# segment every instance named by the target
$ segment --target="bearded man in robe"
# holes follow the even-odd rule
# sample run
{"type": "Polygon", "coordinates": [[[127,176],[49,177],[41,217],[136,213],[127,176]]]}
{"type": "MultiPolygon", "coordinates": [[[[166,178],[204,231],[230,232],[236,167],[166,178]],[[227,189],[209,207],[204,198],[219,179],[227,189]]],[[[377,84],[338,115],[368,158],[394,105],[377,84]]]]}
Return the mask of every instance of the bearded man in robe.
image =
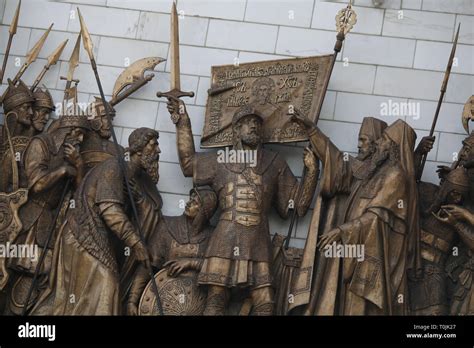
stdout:
{"type": "MultiPolygon", "coordinates": [[[[342,264],[337,272],[338,286],[333,312],[328,314],[353,315],[384,315],[405,314],[407,310],[407,269],[416,270],[420,269],[418,246],[419,236],[418,206],[413,155],[416,135],[412,128],[402,120],[398,120],[385,130],[381,138],[376,141],[376,150],[370,161],[360,163],[356,165],[344,159],[344,155],[334,145],[313,123],[296,112],[293,118],[306,126],[313,150],[322,161],[326,180],[322,183],[321,194],[330,196],[342,192],[348,192],[348,196],[343,213],[343,220],[339,222],[337,227],[322,235],[319,242],[319,249],[323,250],[334,242],[346,245],[364,245],[364,254],[362,260],[350,257],[339,260],[342,264]]],[[[321,314],[317,306],[312,312],[310,307],[306,314],[321,314]]],[[[320,293],[312,296],[324,296],[320,293]]]]}
{"type": "MultiPolygon", "coordinates": [[[[291,290],[295,297],[294,305],[290,306],[290,310],[297,308],[294,313],[302,312],[304,304],[307,312],[329,315],[334,314],[338,284],[338,273],[340,262],[339,258],[324,258],[324,252],[317,252],[316,243],[311,243],[311,237],[304,248],[302,268],[309,266],[311,274],[302,271],[298,274],[292,285],[310,283],[310,286],[306,286],[298,291],[291,290]]],[[[344,221],[344,211],[349,192],[341,191],[335,193],[328,190],[321,190],[318,199],[321,204],[321,210],[316,210],[315,214],[320,214],[320,221],[319,226],[312,227],[309,233],[315,233],[319,230],[321,234],[327,233],[344,221]]],[[[347,160],[352,168],[364,167],[364,163],[370,163],[376,150],[375,141],[381,137],[387,125],[384,121],[371,117],[365,117],[361,125],[358,138],[358,153],[357,157],[347,156],[347,160]]],[[[329,187],[332,173],[327,167],[321,179],[321,185],[329,187]]]]}

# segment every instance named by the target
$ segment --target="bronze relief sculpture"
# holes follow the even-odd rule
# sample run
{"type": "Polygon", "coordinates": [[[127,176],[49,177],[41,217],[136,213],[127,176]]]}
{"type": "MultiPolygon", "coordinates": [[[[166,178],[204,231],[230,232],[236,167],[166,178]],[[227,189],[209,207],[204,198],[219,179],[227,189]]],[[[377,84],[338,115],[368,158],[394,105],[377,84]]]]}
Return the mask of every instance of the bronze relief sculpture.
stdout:
{"type": "Polygon", "coordinates": [[[277,154],[262,148],[261,135],[262,117],[252,107],[243,107],[235,113],[232,120],[233,140],[232,150],[251,151],[255,154],[256,163],[229,163],[219,161],[218,153],[196,153],[194,146],[190,120],[182,102],[178,103],[171,99],[168,105],[170,113],[178,116],[177,129],[178,153],[184,176],[192,176],[195,185],[211,185],[218,195],[221,211],[217,225],[210,239],[205,258],[199,277],[199,283],[208,286],[208,297],[204,314],[211,315],[221,315],[225,313],[229,295],[229,289],[235,287],[250,289],[255,315],[268,315],[273,313],[273,298],[271,264],[271,244],[268,226],[268,213],[273,205],[282,218],[287,218],[292,201],[300,216],[305,214],[311,201],[316,183],[316,164],[314,156],[310,151],[305,151],[305,164],[308,168],[308,175],[303,183],[299,184],[284,160],[277,154]],[[298,202],[294,202],[299,185],[304,193],[298,202]],[[178,110],[184,110],[180,115],[178,110]]]}
{"type": "MultiPolygon", "coordinates": [[[[181,90],[178,13],[173,2],[170,24],[170,91],[157,93],[158,98],[167,98],[167,109],[176,128],[177,159],[184,177],[192,178],[193,188],[180,216],[163,215],[163,198],[158,190],[160,149],[158,131],[140,126],[129,135],[127,148],[119,146],[114,128],[115,106],[146,85],[155,75],[145,73],[164,61],[161,57],[145,57],[131,64],[118,76],[109,100],[105,98],[89,32],[79,11],[81,29],[69,60],[62,108],[58,108],[46,87],[38,87],[47,70],[57,62],[67,42],[56,48],[30,88],[20,79],[28,67],[36,60],[51,28],[38,41],[0,99],[5,115],[0,137],[0,243],[36,248],[36,256],[0,258],[0,310],[6,315],[302,315],[474,315],[474,203],[474,132],[464,140],[458,158],[449,166],[439,168],[439,186],[421,181],[426,158],[435,141],[434,132],[453,63],[459,28],[452,47],[431,132],[415,147],[417,133],[401,118],[390,124],[373,117],[364,117],[359,131],[357,156],[341,151],[317,125],[335,62],[347,34],[356,23],[356,15],[350,4],[336,15],[337,36],[333,54],[328,55],[212,67],[201,148],[216,148],[209,152],[196,151],[190,116],[181,97],[195,95],[181,90]],[[76,75],[82,39],[100,92],[84,111],[78,108],[76,75]],[[299,180],[279,152],[268,150],[267,143],[291,143],[308,140],[309,144],[303,151],[304,172],[299,180]],[[311,219],[304,248],[289,247],[297,219],[310,212],[311,219]],[[269,223],[269,214],[274,211],[290,222],[287,236],[275,234],[269,223]],[[53,111],[60,117],[51,121],[53,111]]],[[[1,73],[2,81],[19,14],[18,9],[10,28],[10,35],[1,73]]],[[[473,120],[471,95],[462,114],[462,125],[469,133],[469,121],[473,120]]]]}
{"type": "MultiPolygon", "coordinates": [[[[217,194],[209,187],[199,187],[191,190],[189,200],[186,204],[183,216],[164,216],[149,238],[147,243],[151,253],[151,263],[157,269],[162,269],[155,276],[159,286],[161,299],[165,315],[202,315],[205,306],[206,290],[198,285],[197,277],[202,267],[209,239],[212,233],[212,228],[209,224],[209,220],[213,215],[217,207],[217,194]]],[[[136,272],[128,301],[128,314],[135,315],[157,315],[152,302],[154,298],[146,271],[143,266],[136,272]]]]}

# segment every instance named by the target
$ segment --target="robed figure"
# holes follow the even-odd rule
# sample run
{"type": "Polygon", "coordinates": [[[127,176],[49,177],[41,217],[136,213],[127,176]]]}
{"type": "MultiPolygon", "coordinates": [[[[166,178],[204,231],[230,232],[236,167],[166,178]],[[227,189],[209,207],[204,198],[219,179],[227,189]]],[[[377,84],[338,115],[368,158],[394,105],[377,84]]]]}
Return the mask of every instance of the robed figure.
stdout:
{"type": "MultiPolygon", "coordinates": [[[[360,161],[350,161],[317,127],[311,126],[309,133],[311,144],[317,156],[323,162],[324,174],[321,185],[321,192],[323,196],[331,197],[339,193],[347,194],[337,226],[322,235],[319,242],[319,250],[325,250],[334,242],[346,245],[364,245],[364,254],[362,260],[352,257],[341,258],[334,264],[333,259],[323,273],[315,277],[315,281],[332,284],[312,288],[309,305],[305,309],[305,315],[380,315],[405,314],[408,303],[406,277],[407,268],[416,269],[418,231],[417,197],[413,156],[416,134],[405,122],[398,120],[384,131],[381,138],[375,142],[376,149],[370,160],[360,161]]],[[[325,257],[323,252],[318,257],[325,257]]]]}
{"type": "MultiPolygon", "coordinates": [[[[125,179],[117,158],[112,158],[94,167],[88,172],[75,194],[75,208],[69,210],[59,235],[54,253],[49,288],[41,297],[34,314],[72,315],[117,315],[121,313],[120,292],[120,274],[119,261],[120,255],[133,255],[137,261],[147,263],[149,259],[148,252],[131,219],[131,202],[126,194],[125,179]]],[[[127,178],[131,184],[142,176],[151,174],[158,170],[159,149],[157,140],[159,132],[146,128],[139,128],[130,134],[128,151],[130,158],[126,161],[127,178]]],[[[139,193],[135,188],[133,198],[136,202],[140,199],[139,193]]]]}

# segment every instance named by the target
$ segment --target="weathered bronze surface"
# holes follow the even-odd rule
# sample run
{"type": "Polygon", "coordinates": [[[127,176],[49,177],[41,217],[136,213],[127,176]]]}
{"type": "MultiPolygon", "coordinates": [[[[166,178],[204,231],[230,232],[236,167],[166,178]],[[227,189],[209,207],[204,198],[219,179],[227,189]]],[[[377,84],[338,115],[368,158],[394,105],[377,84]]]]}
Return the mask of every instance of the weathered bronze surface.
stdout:
{"type": "MultiPolygon", "coordinates": [[[[474,131],[466,137],[455,161],[438,169],[439,186],[421,181],[424,163],[436,140],[433,134],[453,62],[456,34],[430,136],[423,137],[415,150],[416,132],[401,119],[390,124],[372,117],[364,117],[358,136],[358,155],[352,156],[339,150],[317,125],[335,59],[357,18],[351,4],[336,15],[337,33],[333,55],[238,64],[212,67],[201,147],[220,148],[207,153],[195,150],[191,121],[181,97],[195,95],[181,90],[179,52],[179,23],[176,5],[172,6],[170,25],[171,90],[156,95],[168,99],[167,107],[176,129],[178,159],[184,177],[192,177],[194,186],[180,216],[163,216],[163,198],[158,190],[160,149],[157,130],[139,127],[130,134],[126,149],[118,144],[114,131],[115,106],[153,79],[153,74],[144,75],[165,59],[157,57],[142,58],[131,64],[117,79],[109,100],[105,99],[90,36],[80,11],[81,30],[69,61],[62,109],[57,108],[49,91],[39,83],[52,65],[56,64],[67,42],[56,48],[30,88],[21,79],[27,68],[34,63],[50,32],[51,26],[33,47],[1,98],[5,122],[0,127],[0,246],[36,248],[34,255],[0,257],[0,309],[4,315],[397,315],[474,315],[474,131]],[[73,74],[79,63],[81,38],[88,54],[100,93],[83,113],[77,107],[77,80],[73,74]],[[265,148],[265,144],[308,141],[311,145],[303,150],[304,172],[298,181],[281,154],[265,148]],[[315,197],[305,248],[288,247],[295,222],[308,211],[315,197]],[[292,216],[288,236],[281,236],[270,228],[268,215],[274,210],[284,219],[292,216]],[[51,121],[53,111],[60,117],[51,121]]],[[[20,12],[19,5],[10,27],[0,81],[3,77],[20,12]]],[[[460,121],[468,133],[473,116],[472,95],[467,101],[460,121]]]]}
{"type": "MultiPolygon", "coordinates": [[[[208,222],[209,218],[213,215],[217,207],[217,197],[212,189],[203,187],[192,190],[190,198],[186,205],[183,215],[172,217],[165,216],[149,238],[147,242],[152,254],[152,265],[158,269],[164,268],[155,275],[165,315],[202,315],[204,310],[206,297],[206,289],[198,284],[198,275],[203,263],[203,259],[212,230],[208,222]]],[[[153,303],[155,300],[150,283],[143,289],[146,274],[143,269],[139,269],[134,279],[128,302],[129,314],[136,314],[137,300],[141,297],[137,312],[141,315],[157,315],[156,308],[153,303]]]]}

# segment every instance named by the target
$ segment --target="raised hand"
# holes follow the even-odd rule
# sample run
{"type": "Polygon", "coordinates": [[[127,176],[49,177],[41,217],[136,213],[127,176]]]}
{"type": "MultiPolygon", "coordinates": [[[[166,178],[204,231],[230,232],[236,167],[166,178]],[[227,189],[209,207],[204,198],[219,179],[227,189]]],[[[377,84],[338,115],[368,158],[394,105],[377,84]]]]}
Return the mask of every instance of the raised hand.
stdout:
{"type": "Polygon", "coordinates": [[[64,159],[77,169],[82,163],[82,159],[79,151],[77,148],[70,144],[66,143],[65,145],[64,143],[64,159]]]}
{"type": "Polygon", "coordinates": [[[314,127],[314,122],[309,119],[305,116],[296,108],[294,108],[292,113],[289,113],[291,120],[301,125],[308,130],[314,127]]]}
{"type": "Polygon", "coordinates": [[[172,122],[176,124],[179,120],[181,115],[185,114],[187,113],[185,105],[185,103],[179,99],[169,98],[168,97],[167,108],[171,116],[172,122]]]}
{"type": "Polygon", "coordinates": [[[308,147],[307,146],[304,150],[303,157],[305,167],[309,169],[314,171],[318,170],[318,167],[319,163],[313,151],[308,147]]]}

